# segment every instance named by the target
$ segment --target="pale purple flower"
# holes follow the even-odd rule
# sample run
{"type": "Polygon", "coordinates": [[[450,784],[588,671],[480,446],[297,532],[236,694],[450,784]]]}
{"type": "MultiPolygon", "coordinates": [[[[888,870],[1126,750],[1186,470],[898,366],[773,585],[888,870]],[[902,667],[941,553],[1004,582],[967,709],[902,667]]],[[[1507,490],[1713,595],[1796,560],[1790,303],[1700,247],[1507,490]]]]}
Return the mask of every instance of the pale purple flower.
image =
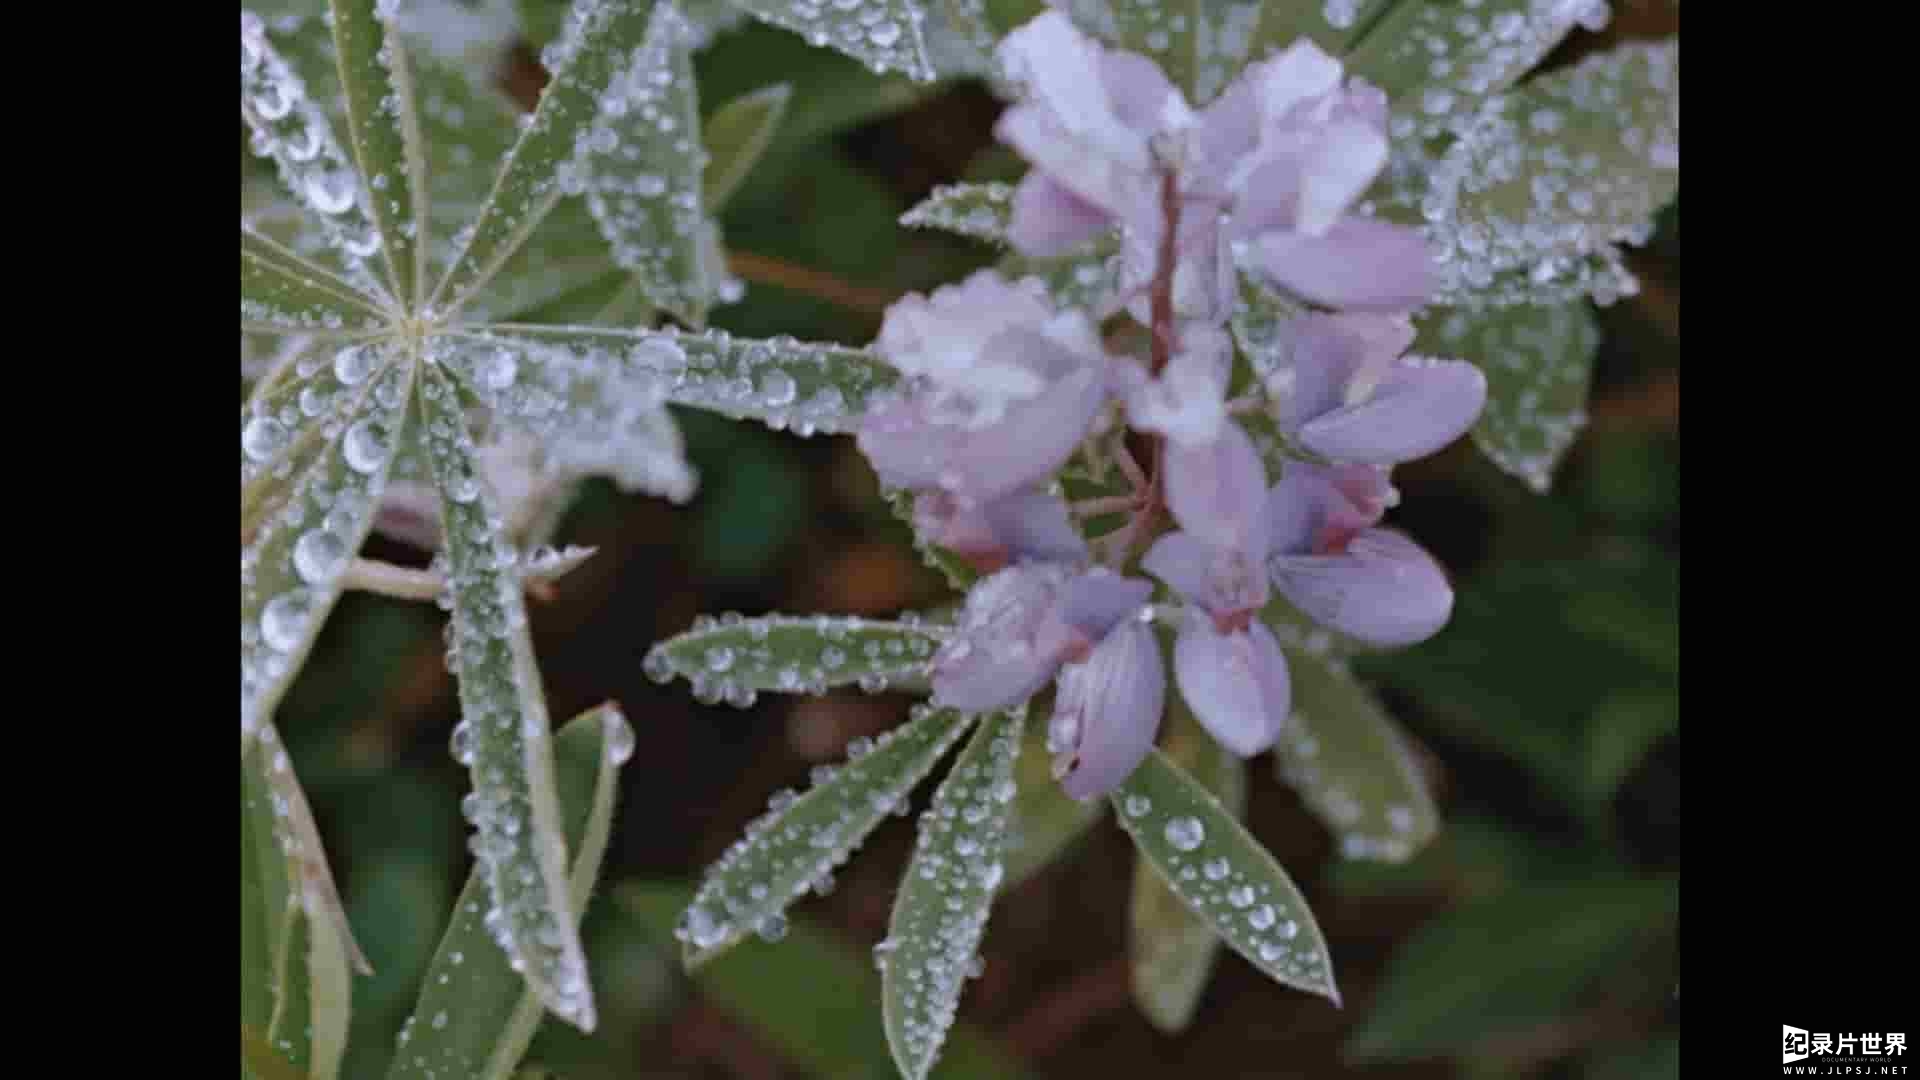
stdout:
{"type": "Polygon", "coordinates": [[[1266,563],[1273,537],[1269,492],[1262,463],[1250,440],[1237,425],[1227,424],[1214,444],[1200,448],[1169,444],[1165,459],[1168,507],[1181,529],[1159,538],[1141,564],[1192,606],[1175,639],[1175,673],[1184,699],[1205,728],[1234,754],[1250,757],[1274,744],[1291,710],[1285,660],[1274,637],[1256,617],[1269,598],[1266,563]]]}
{"type": "Polygon", "coordinates": [[[1068,797],[1083,801],[1107,793],[1132,773],[1154,744],[1165,701],[1165,674],[1159,644],[1149,626],[1136,619],[1127,619],[1112,629],[1084,661],[1064,665],[1058,678],[1056,698],[1048,729],[1048,748],[1054,756],[1052,770],[1068,797]]]}
{"type": "Polygon", "coordinates": [[[932,664],[933,703],[972,713],[1010,707],[1029,699],[1058,674],[1059,684],[1048,744],[1055,754],[1054,772],[1072,797],[1085,799],[1110,789],[1131,772],[1152,745],[1164,704],[1164,674],[1158,647],[1148,626],[1135,618],[1151,594],[1151,584],[1100,568],[1085,570],[1061,563],[1026,563],[1002,570],[974,584],[952,637],[935,654],[932,664]]]}
{"type": "Polygon", "coordinates": [[[1015,193],[1009,239],[1028,255],[1064,254],[1117,224],[1124,230],[1122,292],[1136,310],[1158,266],[1166,219],[1166,181],[1171,175],[1179,214],[1173,287],[1179,317],[1218,323],[1232,310],[1236,257],[1284,290],[1324,306],[1361,310],[1402,310],[1423,304],[1435,286],[1436,269],[1419,230],[1359,216],[1354,208],[1388,162],[1385,94],[1359,80],[1343,81],[1342,65],[1304,38],[1269,60],[1249,66],[1217,100],[1195,111],[1154,62],[1143,56],[1105,48],[1082,33],[1059,11],[1047,11],[1007,36],[997,53],[1009,78],[1026,88],[1024,98],[1004,113],[995,132],[1034,166],[1015,193]]]}
{"type": "Polygon", "coordinates": [[[1087,560],[1087,546],[1062,499],[1033,489],[1004,496],[984,504],[970,504],[942,490],[919,494],[914,503],[914,529],[922,540],[954,552],[983,572],[995,571],[1017,561],[1079,563],[1087,560]]]}
{"type": "Polygon", "coordinates": [[[1296,607],[1315,620],[1363,642],[1381,646],[1409,645],[1436,634],[1450,616],[1454,594],[1443,569],[1429,554],[1401,532],[1375,527],[1394,496],[1383,469],[1356,465],[1326,467],[1292,461],[1269,498],[1272,553],[1267,562],[1273,585],[1296,607]]]}
{"type": "Polygon", "coordinates": [[[1416,335],[1406,316],[1345,313],[1308,315],[1287,324],[1286,359],[1266,377],[1267,392],[1278,427],[1310,451],[1338,461],[1388,466],[1416,459],[1439,450],[1470,428],[1478,418],[1487,396],[1486,376],[1472,363],[1402,355],[1416,335]]]}
{"type": "Polygon", "coordinates": [[[1216,440],[1227,423],[1226,394],[1232,366],[1233,348],[1230,336],[1219,327],[1197,322],[1186,322],[1177,327],[1178,341],[1165,370],[1155,377],[1136,364],[1115,364],[1114,390],[1125,402],[1129,424],[1135,429],[1161,434],[1176,443],[1189,446],[1205,446],[1216,440]]]}
{"type": "Polygon", "coordinates": [[[1056,312],[1038,281],[1010,283],[989,270],[925,296],[909,295],[889,308],[875,349],[906,377],[901,388],[872,407],[862,422],[857,442],[886,485],[920,491],[944,491],[971,509],[1034,484],[1055,471],[1081,442],[1107,392],[1107,359],[1093,324],[1082,312],[1056,312]]]}

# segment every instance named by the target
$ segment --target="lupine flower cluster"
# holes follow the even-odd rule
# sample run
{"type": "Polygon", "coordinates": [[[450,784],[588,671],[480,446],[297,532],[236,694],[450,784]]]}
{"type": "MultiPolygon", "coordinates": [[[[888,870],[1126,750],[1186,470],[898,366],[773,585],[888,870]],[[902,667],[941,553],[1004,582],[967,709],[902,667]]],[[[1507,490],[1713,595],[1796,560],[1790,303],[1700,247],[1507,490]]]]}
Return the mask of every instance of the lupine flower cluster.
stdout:
{"type": "Polygon", "coordinates": [[[1432,297],[1438,274],[1420,231],[1367,217],[1356,205],[1388,164],[1387,99],[1305,38],[1246,71],[1207,107],[1194,109],[1151,59],[1098,44],[1053,10],[1006,36],[997,58],[1024,96],[1001,117],[996,135],[1032,165],[1013,195],[1008,240],[1023,256],[1061,256],[1117,228],[1122,256],[1111,310],[1056,309],[1040,283],[983,271],[957,285],[901,300],[888,313],[875,350],[906,378],[864,418],[858,444],[887,486],[914,492],[914,525],[921,542],[956,554],[982,573],[932,667],[933,702],[971,713],[1015,706],[1055,683],[1048,742],[1063,789],[1081,801],[1114,789],[1152,748],[1165,709],[1167,680],[1156,624],[1171,624],[1173,681],[1195,716],[1223,747],[1244,758],[1271,748],[1290,718],[1289,673],[1279,642],[1258,616],[1276,594],[1311,619],[1360,642],[1385,646],[1417,643],[1445,625],[1453,600],[1446,574],[1416,542],[1380,523],[1396,499],[1389,469],[1442,448],[1473,425],[1487,397],[1486,379],[1473,363],[1411,356],[1413,312],[1432,297]],[[1284,360],[1235,397],[1235,345],[1227,329],[1243,275],[1310,311],[1285,324],[1284,360]],[[1075,455],[1102,456],[1132,485],[1128,494],[1071,505],[1053,487],[1053,476],[1075,455]],[[1262,413],[1295,451],[1273,477],[1241,420],[1262,413]],[[1127,352],[1100,324],[1109,317],[1139,323],[1151,347],[1127,352]],[[1088,543],[1081,522],[1119,510],[1126,523],[1088,543]]]}

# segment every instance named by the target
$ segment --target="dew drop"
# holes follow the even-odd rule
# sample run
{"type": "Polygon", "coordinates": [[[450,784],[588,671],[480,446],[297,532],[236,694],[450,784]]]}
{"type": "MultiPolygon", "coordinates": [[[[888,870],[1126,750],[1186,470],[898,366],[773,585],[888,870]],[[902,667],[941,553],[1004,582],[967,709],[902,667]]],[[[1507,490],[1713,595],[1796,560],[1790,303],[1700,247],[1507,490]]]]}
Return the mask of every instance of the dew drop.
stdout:
{"type": "Polygon", "coordinates": [[[308,589],[296,587],[276,597],[265,606],[261,618],[261,636],[264,643],[277,652],[289,652],[299,645],[304,634],[312,604],[312,595],[308,589]]]}
{"type": "Polygon", "coordinates": [[[347,543],[333,532],[322,528],[309,531],[296,542],[292,556],[293,565],[302,580],[311,585],[320,585],[330,582],[340,569],[347,557],[347,543]]]}
{"type": "Polygon", "coordinates": [[[257,462],[269,459],[288,444],[291,437],[287,427],[271,417],[255,416],[242,429],[242,450],[249,459],[257,462]]]}
{"type": "Polygon", "coordinates": [[[357,472],[368,474],[375,472],[385,463],[389,450],[387,430],[377,420],[367,419],[356,423],[348,431],[342,447],[347,464],[357,472]]]}
{"type": "Polygon", "coordinates": [[[1203,825],[1196,819],[1191,817],[1178,817],[1168,821],[1164,829],[1164,835],[1168,843],[1179,851],[1192,851],[1198,848],[1204,840],[1205,832],[1203,825]]]}

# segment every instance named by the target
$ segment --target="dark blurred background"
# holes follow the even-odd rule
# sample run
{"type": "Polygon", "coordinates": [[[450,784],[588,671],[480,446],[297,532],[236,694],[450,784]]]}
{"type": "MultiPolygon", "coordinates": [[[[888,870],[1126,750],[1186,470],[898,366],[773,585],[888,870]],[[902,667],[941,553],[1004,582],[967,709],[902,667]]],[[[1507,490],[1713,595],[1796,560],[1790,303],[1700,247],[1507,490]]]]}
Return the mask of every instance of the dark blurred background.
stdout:
{"type": "MultiPolygon", "coordinates": [[[[1127,948],[1133,850],[1119,829],[1102,823],[1050,867],[999,899],[983,946],[987,967],[962,1000],[960,1041],[935,1076],[1667,1076],[1678,1072],[1678,892],[1679,216],[1676,202],[1632,262],[1642,291],[1597,313],[1604,332],[1585,432],[1544,497],[1497,471],[1466,443],[1395,474],[1406,498],[1393,515],[1453,572],[1460,596],[1454,622],[1433,641],[1357,668],[1413,737],[1448,822],[1437,842],[1407,867],[1347,863],[1263,758],[1250,771],[1249,824],[1307,892],[1331,943],[1345,1008],[1276,986],[1224,951],[1189,1029],[1161,1035],[1131,1005],[1127,948]]],[[[921,565],[848,438],[800,439],[690,411],[679,414],[703,486],[687,507],[587,485],[556,540],[600,549],[532,614],[555,722],[609,698],[622,704],[636,731],[600,892],[585,923],[603,1026],[591,1039],[549,1024],[528,1059],[563,1078],[889,1076],[872,961],[912,839],[911,819],[888,820],[843,871],[830,895],[798,905],[785,942],[746,942],[693,981],[680,974],[668,930],[680,894],[782,787],[804,785],[809,768],[905,718],[908,699],[843,695],[817,700],[766,695],[748,711],[696,705],[684,685],[654,686],[640,671],[645,649],[706,611],[888,613],[947,601],[939,576],[921,565]]],[[[725,212],[726,240],[749,294],[714,320],[735,332],[867,343],[892,297],[951,281],[991,259],[985,246],[895,224],[936,183],[1007,175],[1012,165],[990,139],[998,104],[980,87],[912,88],[763,25],[725,35],[699,61],[706,109],[778,79],[796,87],[785,130],[725,212]]],[[[282,709],[281,729],[311,797],[374,976],[357,982],[349,1076],[379,1075],[469,866],[457,804],[467,780],[446,749],[457,708],[434,607],[348,594],[282,709]]],[[[1676,8],[1622,2],[1605,34],[1578,34],[1549,64],[1617,39],[1677,33],[1676,8]]],[[[541,80],[529,45],[512,76],[523,93],[541,80]]],[[[417,565],[424,556],[376,541],[371,555],[417,565]]]]}

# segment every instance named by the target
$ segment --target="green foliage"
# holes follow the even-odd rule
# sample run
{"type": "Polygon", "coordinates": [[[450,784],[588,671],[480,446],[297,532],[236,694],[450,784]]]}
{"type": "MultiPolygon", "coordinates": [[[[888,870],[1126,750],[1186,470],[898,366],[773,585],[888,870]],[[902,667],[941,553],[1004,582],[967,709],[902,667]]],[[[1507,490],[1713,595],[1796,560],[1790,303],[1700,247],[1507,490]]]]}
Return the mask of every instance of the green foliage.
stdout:
{"type": "Polygon", "coordinates": [[[1111,795],[1117,819],[1168,888],[1223,940],[1266,975],[1289,986],[1339,1001],[1326,942],[1307,904],[1285,871],[1218,799],[1159,750],[1153,750],[1133,775],[1111,795]]]}

